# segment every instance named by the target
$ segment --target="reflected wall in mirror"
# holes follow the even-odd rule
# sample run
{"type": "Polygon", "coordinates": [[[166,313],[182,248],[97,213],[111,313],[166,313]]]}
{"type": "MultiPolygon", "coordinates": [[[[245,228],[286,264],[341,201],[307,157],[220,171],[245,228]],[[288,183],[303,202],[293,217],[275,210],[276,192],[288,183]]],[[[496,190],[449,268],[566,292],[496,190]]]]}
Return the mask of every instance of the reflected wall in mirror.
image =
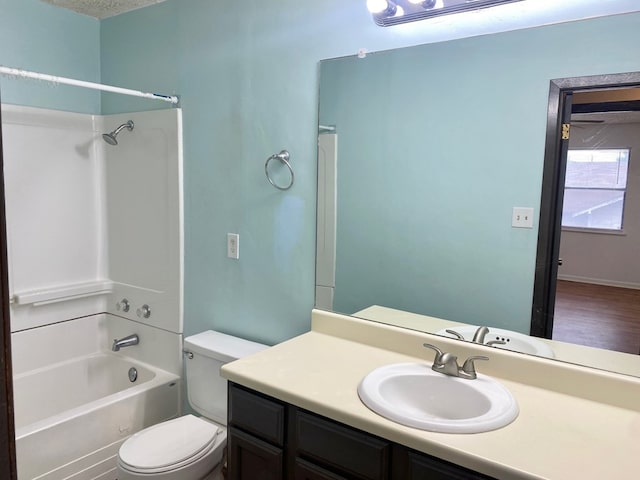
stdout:
{"type": "MultiPolygon", "coordinates": [[[[550,79],[640,69],[640,33],[627,16],[620,16],[531,29],[370,54],[364,58],[350,57],[321,61],[319,125],[334,126],[337,140],[335,283],[322,286],[325,296],[318,296],[318,307],[366,317],[366,308],[377,304],[389,308],[382,317],[418,328],[425,318],[445,319],[456,324],[487,325],[526,334],[530,331],[543,165],[550,79]],[[534,208],[534,225],[531,229],[511,227],[513,206],[534,208]],[[408,319],[401,312],[411,312],[427,316],[408,319]],[[619,48],[622,36],[633,44],[619,48]],[[563,52],[555,47],[559,44],[567,45],[563,52]]],[[[605,368],[616,370],[615,362],[605,368]]]]}

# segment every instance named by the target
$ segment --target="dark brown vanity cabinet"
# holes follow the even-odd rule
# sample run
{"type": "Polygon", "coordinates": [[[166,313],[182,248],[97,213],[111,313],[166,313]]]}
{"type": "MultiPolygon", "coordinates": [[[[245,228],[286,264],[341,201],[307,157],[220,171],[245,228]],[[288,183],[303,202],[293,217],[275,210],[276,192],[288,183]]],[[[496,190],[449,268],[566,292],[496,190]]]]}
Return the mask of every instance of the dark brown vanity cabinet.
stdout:
{"type": "Polygon", "coordinates": [[[290,452],[295,458],[296,465],[303,464],[307,470],[297,467],[297,473],[292,477],[296,480],[327,479],[348,479],[381,480],[389,479],[389,470],[391,459],[391,443],[387,441],[297,408],[291,407],[289,416],[290,452]],[[317,466],[314,476],[303,472],[317,466]]]}
{"type": "Polygon", "coordinates": [[[228,435],[228,480],[459,480],[490,479],[483,475],[416,451],[312,413],[229,382],[228,435]]]}
{"type": "Polygon", "coordinates": [[[413,480],[496,480],[491,477],[482,474],[413,450],[398,445],[394,445],[393,458],[392,479],[413,480]]]}
{"type": "Polygon", "coordinates": [[[286,408],[285,404],[274,399],[234,385],[229,383],[228,395],[228,479],[261,480],[281,480],[285,478],[284,474],[285,418],[286,408]]]}

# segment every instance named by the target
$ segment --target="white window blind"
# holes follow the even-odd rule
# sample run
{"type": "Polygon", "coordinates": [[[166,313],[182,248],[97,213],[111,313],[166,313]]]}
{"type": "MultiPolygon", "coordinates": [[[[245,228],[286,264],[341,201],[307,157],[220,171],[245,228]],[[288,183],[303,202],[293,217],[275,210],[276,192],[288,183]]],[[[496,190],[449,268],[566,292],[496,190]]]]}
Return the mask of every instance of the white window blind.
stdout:
{"type": "Polygon", "coordinates": [[[630,152],[627,148],[621,149],[568,150],[562,221],[562,226],[566,227],[622,231],[625,196],[627,187],[627,177],[630,152]]]}

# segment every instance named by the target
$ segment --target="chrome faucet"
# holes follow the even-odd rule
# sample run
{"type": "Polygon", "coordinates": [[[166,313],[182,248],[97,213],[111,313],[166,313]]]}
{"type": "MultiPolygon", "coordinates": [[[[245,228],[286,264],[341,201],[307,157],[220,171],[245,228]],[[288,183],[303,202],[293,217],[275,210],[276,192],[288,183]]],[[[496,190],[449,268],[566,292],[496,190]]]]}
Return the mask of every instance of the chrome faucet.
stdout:
{"type": "MultiPolygon", "coordinates": [[[[489,346],[498,345],[503,345],[507,342],[500,340],[492,340],[485,343],[486,335],[490,332],[489,328],[485,326],[480,326],[476,331],[472,340],[473,343],[477,343],[489,346]]],[[[463,335],[452,329],[444,330],[451,335],[455,336],[458,340],[466,341],[463,335]]]]}
{"type": "Polygon", "coordinates": [[[489,333],[489,328],[485,326],[480,326],[476,331],[472,340],[475,343],[485,344],[484,343],[486,335],[489,333]]]}
{"type": "Polygon", "coordinates": [[[123,347],[127,347],[139,344],[139,338],[137,334],[133,334],[128,336],[121,339],[114,339],[112,346],[112,351],[119,351],[123,347]]]}
{"type": "Polygon", "coordinates": [[[477,360],[489,360],[489,358],[485,356],[471,356],[463,363],[462,367],[458,364],[456,356],[448,352],[444,352],[437,347],[428,343],[424,343],[422,346],[435,350],[436,355],[432,365],[432,370],[447,375],[471,380],[477,378],[474,361],[477,360]]]}
{"type": "Polygon", "coordinates": [[[489,328],[485,326],[482,326],[477,329],[475,333],[472,341],[475,343],[484,344],[488,346],[499,345],[503,345],[507,342],[500,340],[492,340],[485,343],[486,335],[490,332],[489,328]]]}

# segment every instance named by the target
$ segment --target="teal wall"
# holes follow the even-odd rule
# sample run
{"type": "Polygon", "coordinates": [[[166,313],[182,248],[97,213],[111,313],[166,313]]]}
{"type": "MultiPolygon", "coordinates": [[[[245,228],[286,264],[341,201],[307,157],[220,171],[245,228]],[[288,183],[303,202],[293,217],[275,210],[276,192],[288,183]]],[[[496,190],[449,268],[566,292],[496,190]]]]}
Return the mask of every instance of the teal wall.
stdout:
{"type": "MultiPolygon", "coordinates": [[[[93,82],[100,82],[100,24],[98,20],[47,4],[38,0],[0,0],[0,65],[93,82]]],[[[96,91],[61,85],[55,86],[49,83],[33,80],[17,79],[0,75],[0,92],[4,103],[47,108],[84,113],[100,113],[100,94],[96,91]]]]}
{"type": "MultiPolygon", "coordinates": [[[[376,27],[358,2],[346,4],[337,0],[308,3],[286,0],[277,3],[254,0],[221,3],[204,0],[172,0],[101,22],[102,81],[181,95],[184,112],[185,170],[185,334],[211,327],[272,344],[308,330],[314,290],[317,95],[320,59],[354,54],[361,47],[378,50],[430,42],[430,31],[414,27],[403,29],[376,27]],[[290,150],[297,181],[291,190],[282,193],[269,185],[264,175],[264,159],[283,148],[290,150]],[[226,259],[226,232],[240,233],[240,261],[226,259]]],[[[459,179],[452,187],[460,196],[460,202],[447,207],[435,225],[449,234],[452,264],[435,264],[448,301],[466,304],[460,311],[468,316],[481,309],[513,322],[522,331],[529,318],[536,230],[511,230],[511,206],[539,206],[545,118],[549,80],[556,77],[640,70],[637,27],[640,15],[634,14],[425,46],[431,75],[421,79],[420,87],[437,101],[452,96],[465,104],[455,107],[458,114],[476,123],[473,132],[437,127],[441,145],[451,144],[443,172],[459,179]],[[462,189],[465,174],[474,176],[474,190],[462,189]],[[459,294],[456,282],[464,272],[466,299],[459,294]],[[475,152],[478,146],[485,147],[481,156],[475,152]],[[492,190],[499,178],[502,187],[492,190]],[[473,204],[463,212],[464,203],[473,204]]],[[[143,105],[129,99],[104,96],[103,113],[140,109],[143,105]]]]}
{"type": "Polygon", "coordinates": [[[640,15],[634,14],[510,32],[379,53],[362,59],[351,57],[322,62],[320,86],[320,123],[338,126],[338,209],[335,311],[350,313],[377,304],[473,324],[492,325],[529,333],[538,225],[532,230],[511,227],[512,206],[534,207],[536,218],[539,212],[549,80],[555,78],[640,70],[640,15]]]}
{"type": "MultiPolygon", "coordinates": [[[[487,25],[461,29],[420,28],[420,24],[384,29],[375,26],[359,2],[328,1],[301,5],[297,0],[283,0],[275,5],[256,0],[220,3],[203,0],[172,0],[101,21],[35,0],[0,0],[0,64],[148,91],[180,94],[184,108],[186,244],[185,295],[185,333],[212,327],[272,344],[307,330],[313,301],[315,238],[316,125],[320,59],[354,54],[360,47],[373,51],[428,43],[439,39],[483,33],[487,25]],[[264,176],[264,159],[283,148],[290,149],[297,179],[293,189],[282,193],[269,185],[264,176]],[[226,232],[240,233],[240,261],[226,259],[226,232]]],[[[423,92],[433,92],[434,84],[442,95],[422,94],[437,103],[451,92],[472,107],[464,117],[479,127],[464,133],[465,143],[456,130],[438,131],[441,146],[449,143],[457,146],[448,156],[478,155],[472,143],[494,144],[498,133],[494,126],[508,114],[511,136],[474,163],[448,165],[440,174],[458,173],[460,187],[466,183],[461,174],[474,174],[478,184],[495,185],[500,178],[500,188],[485,192],[482,203],[464,216],[461,204],[448,206],[449,211],[430,219],[450,234],[452,268],[444,262],[430,264],[450,301],[466,305],[455,316],[489,312],[494,324],[513,318],[523,327],[528,318],[536,231],[514,231],[508,226],[511,205],[538,205],[547,88],[549,78],[597,73],[640,70],[635,29],[640,16],[628,15],[422,46],[431,68],[423,92]],[[482,86],[507,95],[488,97],[482,86]],[[468,262],[470,249],[481,254],[468,262]]],[[[0,77],[2,102],[89,113],[107,113],[166,108],[166,104],[71,87],[0,77]]],[[[463,192],[472,204],[483,192],[463,192]]],[[[401,265],[404,260],[391,258],[391,264],[401,265]]]]}
{"type": "MultiPolygon", "coordinates": [[[[185,201],[185,334],[211,328],[272,344],[308,330],[314,297],[316,140],[314,130],[317,109],[318,59],[330,52],[319,54],[320,32],[305,40],[311,51],[301,51],[300,43],[314,23],[314,7],[286,9],[264,2],[170,1],[101,22],[103,82],[133,85],[143,83],[158,91],[180,93],[184,119],[185,201]],[[264,174],[265,159],[285,148],[289,150],[296,177],[295,185],[285,193],[270,186],[264,174]],[[226,259],[226,234],[230,231],[240,234],[240,260],[226,259]]],[[[130,108],[122,99],[104,97],[104,113],[130,108]]]]}

